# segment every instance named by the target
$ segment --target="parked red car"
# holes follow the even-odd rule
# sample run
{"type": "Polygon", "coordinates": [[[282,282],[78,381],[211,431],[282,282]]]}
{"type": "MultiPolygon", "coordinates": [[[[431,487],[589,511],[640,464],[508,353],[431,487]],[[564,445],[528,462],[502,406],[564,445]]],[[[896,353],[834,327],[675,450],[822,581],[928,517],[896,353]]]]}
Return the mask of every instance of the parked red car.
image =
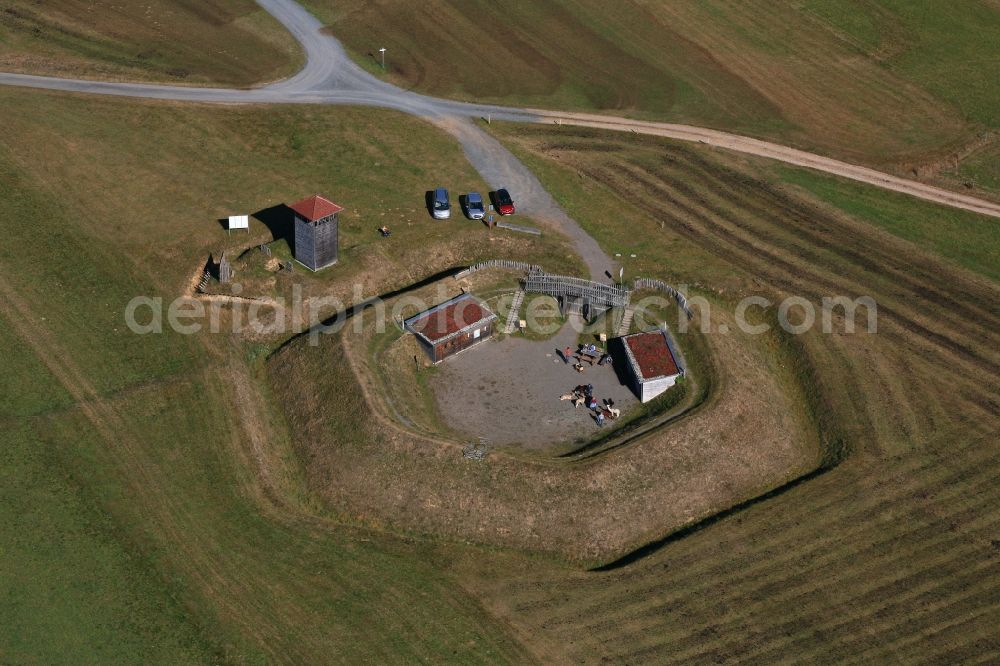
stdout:
{"type": "Polygon", "coordinates": [[[497,210],[500,215],[513,215],[515,212],[515,207],[512,199],[507,190],[501,188],[495,192],[495,201],[497,210]]]}

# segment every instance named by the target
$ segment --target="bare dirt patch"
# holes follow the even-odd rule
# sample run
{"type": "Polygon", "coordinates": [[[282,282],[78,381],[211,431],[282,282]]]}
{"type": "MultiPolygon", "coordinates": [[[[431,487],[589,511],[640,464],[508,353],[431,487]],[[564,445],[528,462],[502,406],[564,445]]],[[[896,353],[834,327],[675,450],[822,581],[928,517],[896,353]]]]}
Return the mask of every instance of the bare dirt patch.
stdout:
{"type": "MultiPolygon", "coordinates": [[[[586,367],[581,374],[563,359],[560,350],[567,347],[576,348],[578,333],[572,325],[567,324],[552,338],[546,341],[534,341],[515,336],[482,344],[445,361],[431,383],[440,413],[453,428],[471,436],[484,438],[492,444],[517,444],[536,449],[564,442],[580,444],[592,438],[600,431],[591,411],[582,406],[574,408],[571,402],[558,399],[579,384],[592,384],[598,402],[611,398],[624,415],[638,403],[632,391],[623,384],[611,365],[586,367]]],[[[614,429],[614,422],[608,422],[603,429],[614,429]]]]}

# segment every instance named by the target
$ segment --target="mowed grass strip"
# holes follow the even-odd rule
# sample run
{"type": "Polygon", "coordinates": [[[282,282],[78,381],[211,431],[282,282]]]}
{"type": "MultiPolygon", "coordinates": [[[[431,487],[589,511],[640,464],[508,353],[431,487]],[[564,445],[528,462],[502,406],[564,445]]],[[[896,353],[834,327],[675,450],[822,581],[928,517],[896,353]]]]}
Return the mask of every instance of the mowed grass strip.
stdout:
{"type": "Polygon", "coordinates": [[[988,2],[971,2],[958,9],[943,5],[926,6],[903,2],[857,4],[843,0],[780,2],[717,0],[702,3],[627,1],[610,4],[593,0],[560,0],[553,2],[488,3],[481,0],[436,0],[418,5],[399,0],[381,2],[305,0],[362,64],[381,76],[378,48],[387,47],[386,77],[402,85],[437,95],[486,102],[513,103],[538,107],[595,110],[711,126],[775,139],[890,168],[905,167],[951,153],[983,128],[997,128],[994,55],[1000,34],[1000,12],[988,2]]]}
{"type": "Polygon", "coordinates": [[[662,548],[624,568],[576,576],[543,567],[487,582],[513,563],[498,556],[490,573],[468,561],[455,564],[470,588],[483,593],[487,607],[509,619],[524,639],[569,661],[595,656],[631,663],[683,663],[740,659],[764,663],[790,659],[863,661],[951,655],[967,659],[990,659],[997,649],[989,619],[997,608],[995,538],[1000,502],[990,487],[999,470],[997,410],[1000,380],[995,368],[996,282],[961,266],[960,253],[989,255],[979,247],[987,220],[946,218],[948,223],[932,224],[941,211],[862,188],[855,207],[851,189],[824,180],[820,198],[801,185],[782,184],[781,169],[714,151],[609,134],[575,137],[556,129],[495,127],[573,215],[608,248],[637,254],[630,269],[635,275],[664,265],[672,282],[694,282],[732,302],[747,294],[819,296],[830,293],[870,293],[881,306],[877,335],[813,335],[792,348],[810,369],[799,376],[813,390],[819,423],[838,427],[847,438],[850,455],[835,469],[662,548]],[[891,226],[907,211],[918,234],[891,226]]]}
{"type": "Polygon", "coordinates": [[[11,0],[0,10],[0,70],[41,75],[100,79],[153,81],[197,85],[215,84],[244,87],[289,76],[305,62],[299,47],[281,25],[251,0],[182,2],[163,0],[118,3],[109,1],[57,0],[43,3],[11,0]]]}
{"type": "MultiPolygon", "coordinates": [[[[879,496],[873,491],[885,482],[884,475],[872,475],[857,479],[854,489],[878,501],[870,501],[856,514],[852,513],[852,501],[848,495],[837,493],[813,500],[809,507],[819,515],[831,517],[823,524],[831,528],[824,535],[796,548],[790,548],[777,537],[797,528],[798,513],[781,512],[769,525],[768,533],[774,536],[770,543],[759,543],[762,556],[734,571],[723,559],[680,561],[692,581],[680,588],[671,580],[643,581],[644,567],[638,566],[620,570],[613,578],[622,584],[641,585],[641,595],[630,603],[631,612],[651,619],[678,599],[697,594],[708,594],[720,577],[726,577],[730,584],[739,587],[755,587],[764,592],[769,585],[783,592],[784,581],[770,580],[763,576],[766,570],[788,567],[796,577],[809,572],[798,567],[797,563],[808,562],[816,566],[836,563],[838,556],[835,545],[863,538],[867,533],[877,537],[870,541],[858,553],[859,558],[872,548],[884,548],[913,528],[905,523],[886,519],[901,496],[912,499],[926,495],[924,478],[939,466],[939,459],[910,457],[899,462],[893,494],[879,496]],[[878,519],[886,522],[877,533],[872,530],[871,522],[878,519]]],[[[547,624],[552,627],[577,625],[586,617],[587,627],[609,632],[618,618],[602,616],[600,609],[613,601],[619,593],[613,585],[593,590],[586,606],[563,607],[559,600],[541,595],[531,605],[548,614],[547,624]]],[[[967,478],[948,475],[941,478],[940,486],[954,488],[956,481],[962,481],[956,494],[965,494],[988,483],[992,465],[967,478]]],[[[518,592],[526,598],[534,592],[529,584],[518,592]]],[[[984,455],[972,461],[979,466],[984,460],[984,455]]],[[[946,496],[939,499],[943,502],[951,500],[946,496]]]]}
{"type": "Polygon", "coordinates": [[[963,630],[952,636],[948,647],[980,656],[990,654],[987,617],[997,601],[987,582],[996,572],[991,541],[999,508],[989,482],[998,472],[996,452],[988,446],[996,434],[966,445],[949,438],[946,450],[927,455],[915,453],[887,464],[858,459],[781,497],[729,519],[624,570],[570,580],[555,571],[547,584],[540,569],[495,585],[490,596],[497,608],[507,608],[523,632],[543,643],[566,645],[568,659],[596,654],[639,663],[686,662],[701,659],[782,659],[790,656],[824,658],[857,655],[892,657],[899,647],[925,651],[939,628],[953,623],[963,630]]]}

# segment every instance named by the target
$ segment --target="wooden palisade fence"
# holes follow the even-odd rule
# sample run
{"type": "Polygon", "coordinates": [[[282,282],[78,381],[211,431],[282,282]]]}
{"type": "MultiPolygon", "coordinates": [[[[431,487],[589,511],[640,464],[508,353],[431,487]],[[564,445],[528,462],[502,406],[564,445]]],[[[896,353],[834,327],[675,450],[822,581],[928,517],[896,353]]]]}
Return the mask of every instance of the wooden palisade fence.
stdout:
{"type": "Polygon", "coordinates": [[[490,269],[497,269],[521,271],[525,273],[544,272],[539,266],[520,261],[501,259],[493,259],[480,262],[472,265],[456,274],[455,278],[459,279],[481,270],[490,269]]]}
{"type": "Polygon", "coordinates": [[[670,285],[660,280],[653,278],[636,278],[633,284],[635,290],[648,289],[662,291],[674,298],[678,305],[685,313],[689,320],[694,317],[689,307],[686,297],[676,289],[670,285]]]}

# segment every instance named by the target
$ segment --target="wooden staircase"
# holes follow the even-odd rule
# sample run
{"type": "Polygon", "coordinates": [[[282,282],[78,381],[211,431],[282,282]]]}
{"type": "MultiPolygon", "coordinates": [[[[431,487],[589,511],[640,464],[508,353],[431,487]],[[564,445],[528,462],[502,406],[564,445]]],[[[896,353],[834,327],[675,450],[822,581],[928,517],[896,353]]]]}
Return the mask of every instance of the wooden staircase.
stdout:
{"type": "Polygon", "coordinates": [[[508,316],[503,334],[510,335],[515,331],[519,320],[519,312],[525,296],[524,290],[518,290],[515,294],[511,303],[508,316]]]}
{"type": "Polygon", "coordinates": [[[621,337],[628,334],[630,330],[634,315],[634,308],[631,306],[627,306],[624,311],[622,319],[617,332],[617,336],[621,337]]]}

